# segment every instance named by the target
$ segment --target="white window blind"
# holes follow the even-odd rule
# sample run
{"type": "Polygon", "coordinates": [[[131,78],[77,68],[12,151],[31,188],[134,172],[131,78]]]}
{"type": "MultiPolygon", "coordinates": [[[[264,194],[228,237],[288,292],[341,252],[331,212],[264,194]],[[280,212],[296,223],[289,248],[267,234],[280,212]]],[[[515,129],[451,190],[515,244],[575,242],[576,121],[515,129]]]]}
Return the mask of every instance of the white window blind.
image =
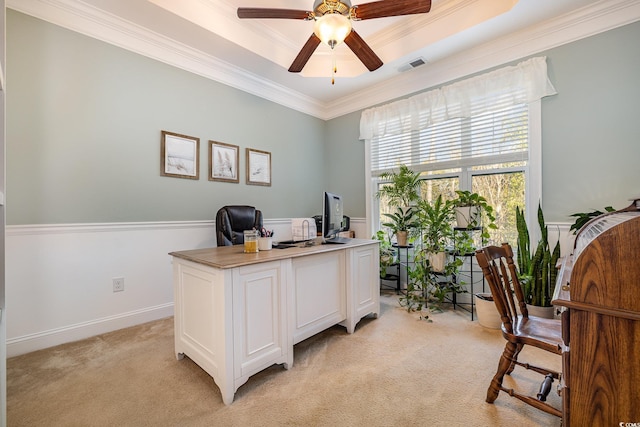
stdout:
{"type": "Polygon", "coordinates": [[[528,160],[528,109],[525,103],[484,113],[468,118],[451,119],[420,131],[392,134],[375,138],[371,147],[371,172],[375,176],[404,164],[418,171],[431,171],[528,160]]]}
{"type": "Polygon", "coordinates": [[[528,160],[528,103],[556,93],[547,76],[546,58],[534,58],[514,66],[501,69],[409,98],[363,112],[361,120],[361,137],[371,144],[371,175],[376,176],[404,164],[417,171],[439,170],[528,160]]]}

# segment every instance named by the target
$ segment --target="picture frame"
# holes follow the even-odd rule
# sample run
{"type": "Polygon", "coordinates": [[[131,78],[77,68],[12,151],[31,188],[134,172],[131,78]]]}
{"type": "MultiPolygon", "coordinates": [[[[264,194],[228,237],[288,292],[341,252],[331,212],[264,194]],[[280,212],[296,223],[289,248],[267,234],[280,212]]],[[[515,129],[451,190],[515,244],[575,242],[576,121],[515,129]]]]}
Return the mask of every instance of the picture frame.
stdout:
{"type": "Polygon", "coordinates": [[[248,148],[246,150],[246,184],[250,185],[271,186],[271,152],[248,148]]]}
{"type": "Polygon", "coordinates": [[[210,140],[209,143],[209,175],[208,180],[215,181],[235,183],[239,183],[239,146],[210,140]]]}
{"type": "Polygon", "coordinates": [[[161,131],[161,167],[160,172],[162,176],[199,180],[199,162],[200,140],[199,138],[167,131],[161,131]]]}

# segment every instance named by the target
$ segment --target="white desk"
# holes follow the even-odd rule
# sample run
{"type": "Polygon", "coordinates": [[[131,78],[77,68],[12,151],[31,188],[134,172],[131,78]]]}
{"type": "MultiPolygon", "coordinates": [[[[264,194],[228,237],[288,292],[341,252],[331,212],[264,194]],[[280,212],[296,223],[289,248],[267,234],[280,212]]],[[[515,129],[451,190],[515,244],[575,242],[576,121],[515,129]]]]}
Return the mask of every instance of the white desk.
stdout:
{"type": "Polygon", "coordinates": [[[236,391],[252,375],[274,364],[283,364],[287,370],[293,363],[293,345],[336,324],[344,325],[349,333],[353,333],[356,325],[365,315],[372,314],[377,317],[380,311],[379,292],[379,243],[374,240],[352,239],[351,243],[324,245],[301,248],[274,249],[253,254],[244,254],[242,245],[170,253],[173,259],[175,306],[175,350],[178,360],[186,355],[212,376],[220,390],[225,404],[231,404],[236,391]]]}

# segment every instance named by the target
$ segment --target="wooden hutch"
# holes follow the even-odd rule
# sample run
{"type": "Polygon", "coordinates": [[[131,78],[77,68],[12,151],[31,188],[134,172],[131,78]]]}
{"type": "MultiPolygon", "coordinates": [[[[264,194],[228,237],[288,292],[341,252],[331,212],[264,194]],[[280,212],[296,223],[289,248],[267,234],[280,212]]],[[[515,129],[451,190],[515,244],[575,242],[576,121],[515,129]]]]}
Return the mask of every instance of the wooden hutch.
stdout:
{"type": "Polygon", "coordinates": [[[576,237],[573,254],[565,258],[562,264],[552,303],[561,308],[564,346],[562,379],[559,387],[563,400],[563,426],[614,426],[640,423],[640,200],[635,200],[633,204],[624,210],[602,215],[592,220],[580,229],[576,237]]]}

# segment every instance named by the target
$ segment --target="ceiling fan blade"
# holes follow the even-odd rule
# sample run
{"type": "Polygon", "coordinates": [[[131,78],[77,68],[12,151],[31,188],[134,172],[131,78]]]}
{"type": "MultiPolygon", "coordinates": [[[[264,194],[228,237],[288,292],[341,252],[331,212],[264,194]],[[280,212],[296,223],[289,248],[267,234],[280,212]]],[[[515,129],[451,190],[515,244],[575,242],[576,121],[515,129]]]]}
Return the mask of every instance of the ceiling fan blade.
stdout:
{"type": "Polygon", "coordinates": [[[309,19],[311,12],[302,10],[284,9],[262,8],[249,8],[239,7],[237,10],[237,16],[240,18],[247,18],[251,19],[255,18],[278,19],[300,19],[302,20],[309,19]]]}
{"type": "Polygon", "coordinates": [[[321,41],[316,35],[312,33],[312,34],[299,53],[288,70],[290,72],[296,73],[302,71],[302,70],[320,43],[321,41]]]}
{"type": "Polygon", "coordinates": [[[431,0],[400,0],[398,1],[379,1],[361,4],[354,7],[356,19],[363,20],[377,18],[425,13],[429,12],[431,8],[431,0]]]}
{"type": "Polygon", "coordinates": [[[344,42],[368,69],[369,71],[373,71],[381,67],[383,64],[382,60],[378,57],[365,41],[353,30],[345,39],[344,42]]]}

